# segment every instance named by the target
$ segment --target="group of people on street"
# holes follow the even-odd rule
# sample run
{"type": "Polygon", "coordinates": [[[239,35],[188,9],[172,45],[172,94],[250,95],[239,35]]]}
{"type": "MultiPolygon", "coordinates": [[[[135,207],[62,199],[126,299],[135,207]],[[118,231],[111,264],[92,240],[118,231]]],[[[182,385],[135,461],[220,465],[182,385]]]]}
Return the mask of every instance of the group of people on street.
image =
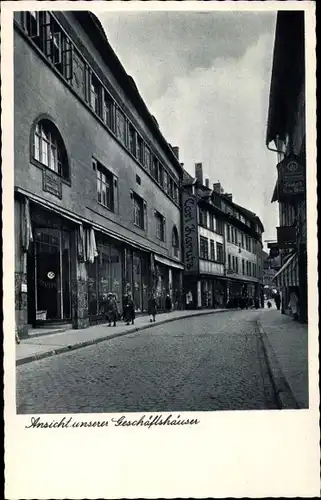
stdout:
{"type": "MultiPolygon", "coordinates": [[[[108,326],[117,326],[117,321],[121,319],[117,304],[117,297],[113,292],[109,292],[108,294],[103,297],[102,306],[102,311],[108,321],[108,326]]],[[[135,305],[132,296],[133,295],[129,292],[124,295],[123,302],[123,319],[127,326],[130,324],[134,325],[135,315],[135,305]]],[[[150,322],[155,322],[157,313],[157,303],[156,296],[153,291],[149,298],[148,303],[148,313],[150,318],[150,322]]],[[[165,299],[165,308],[167,312],[170,312],[172,308],[172,301],[168,292],[165,299]]]]}
{"type": "Polygon", "coordinates": [[[260,302],[258,298],[253,298],[255,299],[245,296],[231,296],[228,301],[227,304],[227,308],[230,309],[236,309],[238,308],[242,309],[246,309],[254,307],[257,309],[260,307],[260,302]]]}

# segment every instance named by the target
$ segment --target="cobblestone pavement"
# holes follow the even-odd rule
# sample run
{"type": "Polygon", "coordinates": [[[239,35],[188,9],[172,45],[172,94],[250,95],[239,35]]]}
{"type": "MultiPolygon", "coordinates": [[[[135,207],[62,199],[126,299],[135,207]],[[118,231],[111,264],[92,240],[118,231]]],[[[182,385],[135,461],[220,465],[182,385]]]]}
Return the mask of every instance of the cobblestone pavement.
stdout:
{"type": "Polygon", "coordinates": [[[230,312],[181,320],[147,329],[143,331],[114,339],[68,353],[29,363],[17,368],[17,413],[83,413],[147,411],[189,411],[261,409],[277,408],[255,322],[257,315],[256,310],[230,312]]]}

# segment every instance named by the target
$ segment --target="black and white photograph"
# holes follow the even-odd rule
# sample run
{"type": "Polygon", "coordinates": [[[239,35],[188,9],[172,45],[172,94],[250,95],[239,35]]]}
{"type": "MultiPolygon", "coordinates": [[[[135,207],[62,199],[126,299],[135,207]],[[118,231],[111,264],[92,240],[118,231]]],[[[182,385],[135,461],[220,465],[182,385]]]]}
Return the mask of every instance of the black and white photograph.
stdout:
{"type": "Polygon", "coordinates": [[[86,422],[107,421],[105,425],[142,430],[147,440],[154,431],[185,433],[202,426],[202,420],[217,414],[223,419],[253,415],[273,420],[273,415],[304,415],[315,407],[316,370],[311,381],[311,362],[315,367],[317,310],[313,310],[316,277],[315,254],[308,249],[316,244],[316,193],[306,196],[316,180],[316,160],[306,116],[315,117],[315,95],[309,96],[307,88],[314,89],[314,75],[307,73],[308,46],[315,48],[308,36],[313,2],[290,2],[294,8],[280,8],[286,2],[263,2],[275,8],[194,8],[177,10],[163,4],[155,9],[141,2],[115,2],[129,7],[103,8],[104,2],[8,2],[12,7],[12,173],[8,196],[12,219],[12,239],[9,252],[12,269],[6,268],[7,278],[14,281],[12,299],[13,325],[4,332],[13,347],[15,414],[27,424],[24,432],[40,439],[45,427],[56,427],[56,436],[64,443],[63,428],[88,431],[86,422]]]}

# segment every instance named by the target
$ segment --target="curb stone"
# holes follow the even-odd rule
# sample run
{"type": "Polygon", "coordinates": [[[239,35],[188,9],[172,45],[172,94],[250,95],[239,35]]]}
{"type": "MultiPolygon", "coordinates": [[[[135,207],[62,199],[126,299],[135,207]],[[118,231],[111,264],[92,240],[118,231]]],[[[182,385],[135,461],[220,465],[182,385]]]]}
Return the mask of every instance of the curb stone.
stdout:
{"type": "Polygon", "coordinates": [[[289,384],[282,370],[273,348],[268,339],[268,337],[259,320],[256,320],[260,338],[263,348],[264,354],[272,384],[278,405],[280,409],[299,409],[300,407],[293,394],[289,384]]]}
{"type": "Polygon", "coordinates": [[[201,316],[207,316],[207,315],[233,311],[233,309],[223,309],[221,310],[205,312],[196,312],[196,313],[184,316],[169,318],[153,323],[149,323],[140,327],[132,328],[128,330],[115,333],[96,338],[94,338],[80,342],[59,347],[55,349],[51,349],[42,353],[38,353],[15,360],[17,366],[39,360],[59,354],[65,353],[74,350],[103,342],[104,341],[131,334],[150,328],[175,321],[178,321],[182,319],[191,318],[201,316]]]}

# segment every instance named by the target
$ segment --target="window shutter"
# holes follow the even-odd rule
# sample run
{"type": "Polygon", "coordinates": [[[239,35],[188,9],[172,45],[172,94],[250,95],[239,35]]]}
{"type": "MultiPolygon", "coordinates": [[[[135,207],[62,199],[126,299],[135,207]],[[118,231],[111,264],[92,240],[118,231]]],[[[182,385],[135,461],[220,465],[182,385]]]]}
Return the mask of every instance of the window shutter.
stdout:
{"type": "Polygon", "coordinates": [[[163,230],[163,241],[166,242],[166,220],[164,216],[162,220],[163,230]]]}

